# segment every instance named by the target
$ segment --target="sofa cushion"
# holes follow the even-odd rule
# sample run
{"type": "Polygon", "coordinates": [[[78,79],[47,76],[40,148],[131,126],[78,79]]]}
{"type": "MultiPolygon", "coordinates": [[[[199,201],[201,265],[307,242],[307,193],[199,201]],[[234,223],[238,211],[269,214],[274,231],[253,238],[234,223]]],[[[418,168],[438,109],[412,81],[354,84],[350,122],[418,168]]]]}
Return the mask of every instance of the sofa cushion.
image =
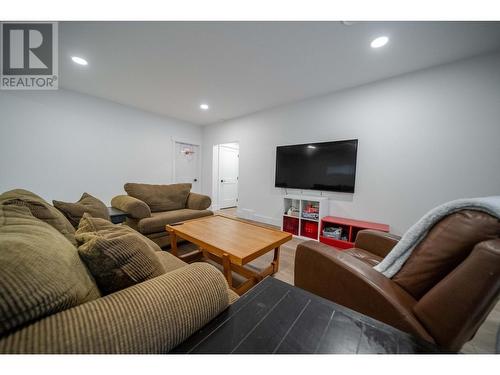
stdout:
{"type": "Polygon", "coordinates": [[[64,215],[75,228],[77,227],[84,213],[89,213],[93,217],[110,220],[107,206],[102,201],[85,192],[76,203],[71,203],[54,200],[52,201],[54,206],[55,207],[64,214],[64,215]]]}
{"type": "Polygon", "coordinates": [[[126,183],[124,186],[125,191],[131,196],[143,201],[149,206],[152,212],[158,212],[182,209],[186,207],[187,199],[191,189],[191,184],[185,183],[166,185],[157,185],[133,183],[126,183]]]}
{"type": "Polygon", "coordinates": [[[34,321],[99,297],[99,292],[88,271],[80,259],[76,248],[59,232],[51,226],[33,216],[28,207],[12,205],[0,205],[0,337],[34,321]]]}
{"type": "Polygon", "coordinates": [[[80,222],[76,235],[77,242],[81,244],[77,250],[91,272],[103,294],[109,294],[163,274],[165,273],[165,268],[154,252],[159,250],[157,245],[132,229],[122,225],[106,224],[104,219],[92,218],[89,214],[85,213],[80,222]]]}
{"type": "Polygon", "coordinates": [[[149,234],[161,232],[166,232],[165,225],[187,220],[213,215],[213,212],[208,210],[201,210],[181,209],[179,210],[162,212],[152,213],[152,216],[149,218],[142,219],[137,223],[137,227],[140,232],[144,234],[149,234]]]}
{"type": "Polygon", "coordinates": [[[0,204],[11,205],[24,206],[28,208],[33,216],[47,223],[52,226],[65,236],[72,244],[77,244],[74,237],[75,229],[61,212],[52,206],[42,198],[35,194],[29,191],[21,189],[16,189],[14,190],[8,191],[0,195],[0,204]]]}
{"type": "Polygon", "coordinates": [[[144,202],[138,199],[131,196],[125,195],[120,195],[114,197],[111,202],[112,207],[116,208],[127,213],[131,218],[138,219],[146,218],[151,216],[151,211],[148,205],[144,202]]]}
{"type": "Polygon", "coordinates": [[[155,253],[159,260],[165,268],[165,272],[170,272],[177,269],[189,265],[183,261],[175,256],[165,251],[161,251],[155,253]]]}
{"type": "MultiPolygon", "coordinates": [[[[144,235],[147,237],[157,244],[160,248],[166,248],[171,246],[171,240],[170,236],[168,232],[163,232],[165,233],[156,233],[144,235]]],[[[178,238],[176,243],[180,243],[184,241],[183,239],[178,238]]]]}

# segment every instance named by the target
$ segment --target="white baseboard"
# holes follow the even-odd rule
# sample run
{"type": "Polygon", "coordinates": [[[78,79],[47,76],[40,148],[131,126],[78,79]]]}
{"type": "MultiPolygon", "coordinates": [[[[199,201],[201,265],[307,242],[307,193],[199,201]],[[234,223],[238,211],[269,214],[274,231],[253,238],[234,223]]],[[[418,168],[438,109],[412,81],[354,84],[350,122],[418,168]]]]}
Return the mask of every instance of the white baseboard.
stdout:
{"type": "Polygon", "coordinates": [[[255,219],[253,220],[275,226],[281,227],[281,223],[280,219],[276,219],[276,218],[255,214],[257,215],[254,215],[255,219]]]}
{"type": "Polygon", "coordinates": [[[253,220],[253,219],[255,212],[255,211],[251,209],[247,209],[238,207],[236,212],[236,216],[240,218],[249,220],[253,220]]]}
{"type": "Polygon", "coordinates": [[[281,223],[280,219],[275,218],[263,215],[261,215],[255,212],[255,210],[251,209],[242,208],[238,208],[236,213],[237,217],[244,219],[255,221],[267,224],[276,226],[281,227],[281,223]]]}

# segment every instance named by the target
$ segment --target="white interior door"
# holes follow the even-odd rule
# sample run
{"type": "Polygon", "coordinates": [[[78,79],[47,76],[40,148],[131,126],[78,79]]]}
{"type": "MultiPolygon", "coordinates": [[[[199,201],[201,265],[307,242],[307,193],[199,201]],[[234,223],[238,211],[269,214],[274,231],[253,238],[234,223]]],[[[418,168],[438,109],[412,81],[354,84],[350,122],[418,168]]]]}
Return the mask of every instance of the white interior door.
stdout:
{"type": "Polygon", "coordinates": [[[191,191],[199,193],[201,191],[200,180],[200,147],[197,145],[179,142],[175,142],[174,173],[174,183],[191,183],[192,187],[191,191]]]}
{"type": "Polygon", "coordinates": [[[237,149],[220,145],[219,148],[219,200],[219,208],[225,208],[237,206],[238,198],[238,183],[239,161],[239,150],[237,149]]]}

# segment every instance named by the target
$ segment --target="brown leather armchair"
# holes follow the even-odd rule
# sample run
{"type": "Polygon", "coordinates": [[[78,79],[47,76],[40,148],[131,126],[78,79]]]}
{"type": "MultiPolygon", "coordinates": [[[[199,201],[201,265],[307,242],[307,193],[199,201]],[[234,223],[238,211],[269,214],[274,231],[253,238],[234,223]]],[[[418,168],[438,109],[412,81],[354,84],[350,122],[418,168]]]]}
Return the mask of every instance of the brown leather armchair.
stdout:
{"type": "Polygon", "coordinates": [[[464,210],[445,217],[429,231],[397,274],[390,279],[373,269],[390,251],[400,238],[389,234],[371,230],[359,231],[354,248],[344,251],[313,241],[304,242],[297,247],[295,262],[295,285],[299,287],[434,343],[447,350],[458,351],[464,343],[470,340],[498,300],[500,288],[500,221],[484,212],[464,210]]]}

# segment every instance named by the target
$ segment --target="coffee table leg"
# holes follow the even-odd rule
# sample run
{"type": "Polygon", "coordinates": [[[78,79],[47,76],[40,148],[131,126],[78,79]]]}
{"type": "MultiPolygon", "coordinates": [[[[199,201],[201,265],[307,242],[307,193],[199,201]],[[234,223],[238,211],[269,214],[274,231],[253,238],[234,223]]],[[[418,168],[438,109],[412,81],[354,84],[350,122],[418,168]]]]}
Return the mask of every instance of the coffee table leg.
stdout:
{"type": "Polygon", "coordinates": [[[178,257],[177,241],[177,237],[174,231],[172,231],[170,232],[171,246],[171,251],[172,255],[178,257]]]}
{"type": "Polygon", "coordinates": [[[228,283],[229,287],[233,288],[232,287],[232,277],[231,266],[229,256],[226,252],[222,255],[222,259],[223,271],[224,275],[228,283]]]}
{"type": "Polygon", "coordinates": [[[274,273],[278,272],[279,266],[279,261],[280,249],[278,246],[274,251],[274,255],[272,263],[273,269],[273,273],[274,273]]]}

